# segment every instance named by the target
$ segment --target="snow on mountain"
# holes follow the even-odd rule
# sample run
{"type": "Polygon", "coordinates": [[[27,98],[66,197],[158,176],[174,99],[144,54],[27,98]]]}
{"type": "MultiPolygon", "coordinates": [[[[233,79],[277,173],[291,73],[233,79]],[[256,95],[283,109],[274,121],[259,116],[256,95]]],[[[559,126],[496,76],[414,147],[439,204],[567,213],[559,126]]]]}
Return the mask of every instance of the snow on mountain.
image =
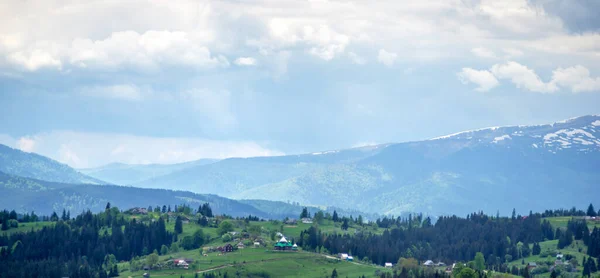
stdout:
{"type": "Polygon", "coordinates": [[[456,133],[431,139],[429,140],[453,140],[481,144],[492,144],[510,146],[514,147],[522,144],[531,148],[543,150],[554,153],[561,150],[571,149],[580,152],[585,152],[600,151],[600,116],[595,115],[574,118],[550,124],[543,125],[519,126],[508,126],[484,128],[456,133]]]}

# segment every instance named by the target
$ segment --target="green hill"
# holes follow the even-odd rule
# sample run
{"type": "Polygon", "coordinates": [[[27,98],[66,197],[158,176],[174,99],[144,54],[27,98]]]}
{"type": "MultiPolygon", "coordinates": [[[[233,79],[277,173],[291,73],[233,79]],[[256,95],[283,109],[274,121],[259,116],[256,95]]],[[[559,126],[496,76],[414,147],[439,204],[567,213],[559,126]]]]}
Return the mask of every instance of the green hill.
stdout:
{"type": "Polygon", "coordinates": [[[0,171],[8,174],[30,178],[54,182],[71,183],[106,184],[106,182],[83,174],[66,165],[46,157],[33,153],[28,153],[15,149],[0,144],[0,171]]]}

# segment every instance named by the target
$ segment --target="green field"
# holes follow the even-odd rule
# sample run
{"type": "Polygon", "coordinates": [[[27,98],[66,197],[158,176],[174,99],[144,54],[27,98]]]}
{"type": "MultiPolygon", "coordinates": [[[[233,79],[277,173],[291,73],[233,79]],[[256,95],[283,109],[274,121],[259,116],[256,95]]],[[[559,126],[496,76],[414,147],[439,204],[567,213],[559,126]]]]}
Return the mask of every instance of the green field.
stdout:
{"type": "MultiPolygon", "coordinates": [[[[560,228],[566,228],[567,226],[568,221],[573,218],[575,218],[570,216],[565,216],[567,217],[550,217],[544,218],[544,219],[549,221],[551,225],[555,228],[559,227],[560,228]]],[[[600,229],[600,224],[599,222],[595,222],[587,221],[588,228],[591,230],[595,227],[599,227],[600,229]]],[[[576,218],[582,218],[580,217],[575,217],[576,218]]]]}
{"type": "Polygon", "coordinates": [[[31,223],[19,223],[19,227],[17,228],[12,228],[5,231],[2,231],[2,233],[11,234],[21,232],[27,232],[32,230],[40,230],[44,227],[52,225],[54,225],[54,222],[33,222],[31,223]]]}
{"type": "Polygon", "coordinates": [[[274,252],[267,248],[247,248],[223,255],[217,252],[209,253],[205,256],[200,255],[199,250],[190,250],[159,257],[161,262],[177,258],[190,258],[195,259],[188,270],[177,268],[170,269],[129,272],[129,263],[122,263],[118,266],[121,270],[120,277],[142,277],[143,273],[148,272],[153,277],[187,277],[192,277],[197,272],[216,271],[233,274],[237,272],[247,274],[262,272],[268,273],[272,277],[295,277],[299,276],[310,277],[321,277],[325,275],[330,275],[334,268],[343,277],[352,274],[370,276],[374,275],[375,271],[390,271],[381,267],[342,261],[319,254],[307,252],[274,252]]]}

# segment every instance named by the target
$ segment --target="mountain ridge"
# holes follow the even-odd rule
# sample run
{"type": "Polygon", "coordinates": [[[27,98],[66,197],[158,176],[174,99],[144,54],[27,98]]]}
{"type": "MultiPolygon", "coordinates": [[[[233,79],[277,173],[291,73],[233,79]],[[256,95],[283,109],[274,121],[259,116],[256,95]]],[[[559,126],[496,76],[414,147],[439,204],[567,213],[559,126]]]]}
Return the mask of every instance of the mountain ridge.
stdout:
{"type": "Polygon", "coordinates": [[[469,204],[473,198],[481,200],[472,205],[490,210],[509,210],[513,208],[486,197],[498,194],[507,198],[516,193],[539,195],[546,199],[536,201],[542,210],[545,203],[562,204],[567,207],[589,201],[572,193],[564,195],[562,201],[543,192],[547,190],[561,191],[564,184],[572,184],[577,191],[600,194],[599,190],[589,186],[600,182],[600,175],[594,172],[600,164],[600,116],[589,115],[545,125],[495,127],[466,131],[426,140],[381,145],[362,149],[347,149],[288,156],[228,159],[208,165],[191,168],[135,185],[142,187],[168,187],[173,186],[196,192],[208,192],[236,199],[255,198],[274,200],[289,200],[302,203],[327,204],[366,211],[398,214],[409,211],[422,211],[433,214],[460,213],[471,211],[469,204]],[[541,182],[547,185],[547,189],[536,186],[541,182]]]}

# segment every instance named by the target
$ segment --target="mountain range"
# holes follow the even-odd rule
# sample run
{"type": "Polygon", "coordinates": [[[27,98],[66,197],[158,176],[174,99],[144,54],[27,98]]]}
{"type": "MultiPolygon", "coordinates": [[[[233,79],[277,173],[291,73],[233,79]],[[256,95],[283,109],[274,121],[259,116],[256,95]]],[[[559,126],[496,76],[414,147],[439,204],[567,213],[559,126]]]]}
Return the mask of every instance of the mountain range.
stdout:
{"type": "MultiPolygon", "coordinates": [[[[530,209],[541,210],[549,207],[566,208],[597,201],[600,189],[600,116],[584,116],[547,125],[494,127],[462,132],[428,140],[283,156],[202,160],[170,165],[137,165],[115,164],[78,171],[45,157],[0,146],[0,171],[4,172],[4,190],[13,184],[10,194],[32,196],[45,193],[41,188],[51,188],[63,198],[51,201],[56,208],[69,205],[75,209],[91,206],[100,206],[104,201],[142,194],[143,204],[161,204],[159,196],[163,195],[163,204],[182,200],[203,201],[210,196],[227,200],[237,207],[227,213],[243,214],[244,205],[249,206],[246,213],[263,213],[259,216],[281,215],[300,208],[296,203],[319,207],[336,207],[349,213],[356,212],[377,213],[399,215],[411,212],[422,212],[433,215],[464,214],[479,209],[492,213],[508,214],[514,208],[523,213],[530,209]],[[69,196],[82,201],[76,206],[69,202],[69,196]],[[129,186],[121,187],[97,184],[116,184],[129,186]],[[20,191],[14,191],[14,184],[19,184],[20,191]],[[26,179],[19,183],[14,179],[26,179]],[[51,186],[44,182],[55,182],[51,186]]],[[[23,197],[19,202],[25,204],[28,199],[23,197]]],[[[127,204],[133,205],[130,197],[127,204]]]]}
{"type": "Polygon", "coordinates": [[[209,193],[236,199],[260,199],[297,202],[304,204],[336,206],[368,212],[395,214],[418,211],[434,214],[467,213],[477,207],[494,214],[497,210],[507,214],[513,209],[543,209],[549,207],[568,207],[590,202],[593,196],[600,196],[600,116],[584,116],[556,123],[543,125],[494,127],[462,132],[427,140],[312,153],[308,154],[249,158],[233,158],[192,166],[131,184],[136,187],[177,189],[201,193],[209,193]]]}

